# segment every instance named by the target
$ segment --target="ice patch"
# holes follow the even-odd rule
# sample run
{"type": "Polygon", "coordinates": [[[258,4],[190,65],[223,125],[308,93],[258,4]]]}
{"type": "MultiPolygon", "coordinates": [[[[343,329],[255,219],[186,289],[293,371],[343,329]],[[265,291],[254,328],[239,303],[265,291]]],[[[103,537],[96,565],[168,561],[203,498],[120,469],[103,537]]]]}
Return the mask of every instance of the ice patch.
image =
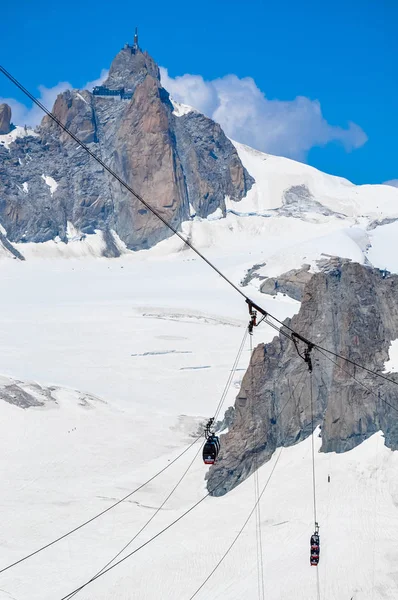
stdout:
{"type": "Polygon", "coordinates": [[[48,260],[56,258],[69,259],[77,259],[91,257],[102,257],[106,249],[106,245],[102,231],[96,231],[95,234],[87,235],[80,234],[80,237],[77,235],[68,240],[69,243],[64,243],[58,236],[54,239],[46,242],[41,243],[27,242],[29,243],[14,244],[14,246],[27,260],[34,259],[44,259],[48,260]]]}
{"type": "Polygon", "coordinates": [[[56,190],[58,186],[58,183],[50,176],[49,176],[42,174],[41,177],[50,188],[51,197],[53,195],[56,190]]]}
{"type": "Polygon", "coordinates": [[[69,242],[80,241],[85,237],[72,223],[68,221],[67,226],[66,235],[69,242]]]}
{"type": "Polygon", "coordinates": [[[79,93],[76,93],[77,97],[81,99],[81,100],[87,104],[88,104],[87,100],[79,93]]]}
{"type": "Polygon", "coordinates": [[[214,212],[207,216],[207,220],[210,221],[214,221],[219,220],[223,218],[223,214],[221,209],[219,206],[214,212]]]}
{"type": "Polygon", "coordinates": [[[28,184],[29,183],[25,182],[23,184],[23,191],[26,193],[28,193],[28,184]]]}
{"type": "Polygon", "coordinates": [[[0,135],[0,145],[4,146],[7,149],[9,149],[11,144],[18,138],[21,138],[29,136],[38,137],[38,134],[33,131],[32,129],[18,126],[8,134],[0,135]]]}
{"type": "Polygon", "coordinates": [[[398,339],[392,341],[389,350],[389,358],[385,363],[383,373],[398,372],[398,339]]]}
{"type": "Polygon", "coordinates": [[[396,252],[398,232],[398,220],[392,223],[380,226],[370,232],[369,234],[371,245],[367,255],[372,265],[381,269],[385,269],[398,274],[398,253],[396,252]]]}
{"type": "Polygon", "coordinates": [[[191,107],[191,106],[180,103],[174,100],[170,97],[170,99],[172,103],[174,109],[173,112],[174,115],[180,117],[187,114],[191,112],[197,112],[196,110],[191,107]]]}

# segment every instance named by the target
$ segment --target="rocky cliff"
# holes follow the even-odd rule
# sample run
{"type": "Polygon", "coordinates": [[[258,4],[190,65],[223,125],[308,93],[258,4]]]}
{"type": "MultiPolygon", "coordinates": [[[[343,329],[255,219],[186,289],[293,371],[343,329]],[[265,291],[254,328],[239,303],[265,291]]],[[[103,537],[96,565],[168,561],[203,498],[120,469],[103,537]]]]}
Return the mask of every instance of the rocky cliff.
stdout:
{"type": "Polygon", "coordinates": [[[9,105],[7,104],[0,104],[0,134],[7,134],[10,132],[11,128],[11,109],[9,105]]]}
{"type": "MultiPolygon", "coordinates": [[[[225,215],[225,194],[238,202],[252,186],[253,180],[243,167],[235,149],[217,124],[194,111],[178,116],[166,90],[161,85],[158,67],[149,55],[137,48],[126,46],[115,57],[101,93],[93,94],[85,90],[68,90],[57,97],[53,111],[60,120],[168,220],[176,227],[189,218],[193,209],[198,216],[206,217],[220,207],[225,215]]],[[[130,250],[147,248],[170,235],[170,231],[112,178],[49,118],[45,117],[35,134],[18,137],[7,147],[0,144],[0,223],[5,228],[9,242],[42,242],[57,238],[67,243],[70,226],[84,235],[101,229],[107,242],[107,255],[114,256],[118,251],[113,239],[114,231],[130,250]]]]}
{"type": "MultiPolygon", "coordinates": [[[[299,356],[293,343],[281,335],[268,344],[261,344],[256,347],[235,403],[233,423],[227,434],[221,436],[221,449],[218,461],[209,471],[208,488],[212,489],[222,482],[215,495],[222,495],[237,485],[253,472],[255,463],[260,465],[269,460],[277,447],[294,445],[312,433],[310,390],[310,377],[306,363],[299,356]]],[[[300,312],[288,323],[296,331],[326,348],[382,374],[391,342],[398,338],[398,276],[386,275],[378,270],[347,261],[335,262],[314,275],[305,286],[300,312]]],[[[321,426],[322,452],[344,452],[351,449],[380,429],[384,434],[386,446],[398,450],[398,387],[363,370],[312,349],[313,371],[312,380],[314,415],[313,427],[321,426]]],[[[398,382],[398,374],[389,373],[388,376],[398,382]]],[[[305,349],[300,342],[300,351],[305,349]]]]}

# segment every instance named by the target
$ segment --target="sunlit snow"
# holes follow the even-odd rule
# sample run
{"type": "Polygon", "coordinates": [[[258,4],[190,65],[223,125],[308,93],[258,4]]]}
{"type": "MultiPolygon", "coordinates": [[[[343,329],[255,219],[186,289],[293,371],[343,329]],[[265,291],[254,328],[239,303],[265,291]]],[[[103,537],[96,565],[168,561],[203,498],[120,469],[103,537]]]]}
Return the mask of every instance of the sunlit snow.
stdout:
{"type": "Polygon", "coordinates": [[[385,373],[392,372],[398,372],[398,339],[392,341],[389,350],[389,359],[386,361],[384,371],[385,373]]]}
{"type": "MultiPolygon", "coordinates": [[[[18,384],[45,404],[28,410],[0,400],[0,466],[2,515],[0,569],[100,511],[159,471],[189,444],[205,420],[213,414],[231,370],[248,318],[247,303],[174,235],[149,250],[131,253],[112,231],[115,240],[123,255],[118,259],[99,258],[106,247],[102,232],[84,236],[69,222],[67,229],[68,242],[15,244],[27,261],[1,260],[0,363],[0,387],[18,384]]],[[[313,529],[311,439],[284,450],[261,503],[261,524],[267,600],[305,600],[316,597],[316,575],[318,571],[322,600],[397,600],[398,454],[386,448],[380,432],[347,454],[316,454],[317,497],[321,539],[321,558],[318,570],[309,566],[309,537],[313,529]]],[[[370,200],[368,190],[300,165],[306,183],[331,210],[346,215],[312,215],[303,219],[269,212],[282,205],[283,191],[298,181],[297,164],[242,148],[240,152],[259,181],[241,204],[227,200],[227,218],[190,220],[182,225],[183,233],[238,286],[252,265],[260,265],[256,274],[274,276],[308,262],[315,271],[318,259],[337,254],[363,263],[366,258],[381,268],[394,266],[391,250],[382,233],[388,231],[390,243],[395,243],[392,224],[366,230],[374,214],[396,214],[398,190],[370,200]]],[[[224,498],[209,498],[162,536],[80,593],[81,600],[188,600],[227,549],[254,504],[254,485],[251,477],[224,498]]],[[[194,447],[184,458],[121,505],[67,539],[0,576],[0,600],[57,600],[93,576],[143,525],[174,487],[196,452],[194,447]]],[[[251,521],[228,557],[197,596],[198,600],[251,600],[257,597],[256,530],[251,521]]],[[[199,456],[182,483],[147,529],[134,541],[133,549],[182,514],[205,494],[205,468],[199,456]]],[[[280,320],[298,312],[300,303],[280,294],[274,298],[260,293],[258,276],[242,290],[280,320]]],[[[247,343],[223,408],[233,404],[250,357],[247,343]]],[[[263,323],[254,331],[254,344],[271,341],[276,332],[263,323]]],[[[385,371],[398,368],[397,344],[392,342],[385,371]]],[[[260,487],[266,483],[277,455],[259,470],[260,487]]],[[[318,451],[321,442],[316,431],[314,441],[318,451]]]]}
{"type": "Polygon", "coordinates": [[[0,135],[0,144],[4,146],[8,150],[12,142],[19,138],[30,136],[38,137],[38,134],[32,129],[19,126],[16,126],[10,133],[6,134],[0,135]]]}
{"type": "Polygon", "coordinates": [[[173,107],[173,114],[176,116],[180,117],[185,115],[191,112],[197,112],[195,109],[188,105],[180,103],[176,101],[172,98],[170,97],[173,107]]]}
{"type": "Polygon", "coordinates": [[[58,184],[54,179],[53,177],[46,175],[42,174],[42,178],[49,187],[50,189],[51,196],[53,195],[56,190],[58,186],[58,184]]]}

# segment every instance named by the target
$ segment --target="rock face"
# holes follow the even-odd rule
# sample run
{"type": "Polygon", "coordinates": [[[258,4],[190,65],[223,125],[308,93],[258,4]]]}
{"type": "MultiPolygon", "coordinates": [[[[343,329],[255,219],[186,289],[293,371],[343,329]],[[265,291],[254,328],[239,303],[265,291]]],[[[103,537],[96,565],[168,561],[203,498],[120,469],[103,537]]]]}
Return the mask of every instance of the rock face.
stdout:
{"type": "Polygon", "coordinates": [[[291,216],[299,217],[308,212],[320,214],[326,216],[334,214],[336,216],[342,216],[337,213],[335,213],[315,200],[307,186],[303,184],[293,186],[285,190],[283,197],[283,205],[279,211],[280,214],[291,216]]]}
{"type": "Polygon", "coordinates": [[[7,134],[10,132],[11,128],[11,109],[9,105],[7,104],[0,104],[0,134],[7,134]]]}
{"type": "Polygon", "coordinates": [[[247,171],[245,171],[234,147],[231,143],[225,143],[225,135],[220,126],[200,113],[191,112],[175,119],[177,147],[182,163],[190,202],[196,214],[201,217],[205,217],[212,213],[220,207],[225,216],[225,196],[242,198],[246,193],[249,184],[247,171]]]}
{"type": "MultiPolygon", "coordinates": [[[[38,383],[22,381],[5,377],[0,377],[0,401],[4,401],[17,407],[22,409],[26,409],[40,407],[50,404],[54,406],[58,405],[59,396],[63,394],[64,390],[55,386],[47,387],[39,385],[38,383]]],[[[80,392],[77,390],[68,390],[69,402],[73,399],[78,406],[85,408],[93,408],[97,405],[105,402],[95,396],[80,392]],[[69,395],[72,394],[72,399],[69,395]]]]}
{"type": "MultiPolygon", "coordinates": [[[[236,201],[242,199],[254,181],[243,167],[235,149],[217,124],[194,111],[181,117],[175,114],[167,91],[161,86],[158,67],[148,53],[127,45],[115,58],[100,93],[95,95],[85,90],[68,90],[57,97],[53,110],[57,118],[176,228],[185,220],[189,220],[192,206],[198,215],[205,218],[219,207],[225,215],[225,194],[236,201]]],[[[68,242],[68,223],[84,235],[101,230],[108,243],[108,255],[117,254],[113,232],[132,250],[149,247],[170,235],[170,230],[164,225],[100,166],[46,115],[38,131],[39,135],[20,137],[7,149],[0,146],[0,222],[6,230],[9,242],[43,242],[56,238],[68,242]]]]}
{"type": "Polygon", "coordinates": [[[134,91],[137,85],[143,82],[148,75],[154,79],[160,81],[159,69],[157,65],[147,52],[135,51],[129,47],[125,47],[117,54],[112,63],[109,72],[108,78],[104,81],[103,85],[111,89],[121,90],[122,88],[134,91]]]}
{"type": "MultiPolygon", "coordinates": [[[[94,112],[92,95],[86,90],[77,93],[68,90],[58,96],[55,102],[52,112],[66,127],[84,143],[97,142],[95,117],[94,112]]],[[[67,133],[62,130],[50,117],[45,116],[42,123],[42,129],[47,133],[51,132],[55,137],[59,137],[60,141],[64,143],[73,142],[67,133]]]]}
{"type": "MultiPolygon", "coordinates": [[[[188,196],[184,178],[184,174],[175,141],[172,107],[158,80],[149,75],[136,86],[133,98],[126,106],[123,119],[115,132],[114,143],[115,150],[111,159],[112,168],[159,212],[165,218],[176,227],[188,216],[188,196]]],[[[110,180],[112,191],[115,198],[115,230],[131,249],[150,246],[162,238],[163,224],[126,190],[121,190],[118,183],[110,180]]]]}
{"type": "MultiPolygon", "coordinates": [[[[293,343],[283,335],[266,345],[262,344],[256,347],[236,400],[233,423],[227,434],[221,436],[221,449],[218,461],[209,471],[208,490],[218,487],[214,495],[222,495],[237,485],[252,473],[256,462],[260,465],[269,460],[277,447],[293,445],[309,436],[312,430],[310,382],[312,377],[314,427],[321,425],[322,452],[344,452],[350,450],[380,429],[384,434],[386,446],[398,450],[398,407],[396,386],[361,369],[316,349],[312,349],[313,375],[309,374],[307,365],[298,354],[293,343]]],[[[334,260],[331,268],[313,275],[305,288],[300,311],[288,324],[296,331],[323,347],[359,363],[376,372],[383,373],[391,342],[398,338],[398,276],[386,276],[383,272],[346,261],[337,266],[334,260]]],[[[398,375],[390,372],[388,376],[398,382],[398,375]]],[[[305,347],[302,342],[298,344],[301,354],[305,347]]]]}
{"type": "Polygon", "coordinates": [[[275,295],[278,293],[284,293],[296,300],[301,301],[305,286],[311,278],[312,276],[309,270],[311,265],[303,265],[303,269],[297,269],[289,271],[276,278],[268,278],[261,284],[260,289],[263,294],[275,295]]]}

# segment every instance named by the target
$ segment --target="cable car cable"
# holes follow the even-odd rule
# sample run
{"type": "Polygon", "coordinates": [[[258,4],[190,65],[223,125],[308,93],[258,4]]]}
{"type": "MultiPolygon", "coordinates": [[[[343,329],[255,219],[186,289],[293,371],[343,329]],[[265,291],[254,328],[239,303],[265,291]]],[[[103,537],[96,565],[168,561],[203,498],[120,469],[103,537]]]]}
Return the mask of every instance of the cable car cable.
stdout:
{"type": "Polygon", "coordinates": [[[180,521],[197,507],[225,482],[221,481],[204,496],[183,513],[177,518],[161,530],[135,549],[112,565],[111,565],[99,574],[86,582],[71,592],[70,592],[59,600],[67,600],[73,594],[83,589],[91,583],[95,581],[122,563],[145,547],[150,543],[159,537],[180,521]]]}
{"type": "MultiPolygon", "coordinates": [[[[73,590],[59,600],[68,600],[76,591],[76,593],[83,589],[91,583],[102,576],[135,554],[165,532],[191,512],[224,483],[224,479],[186,511],[171,523],[127,555],[108,567],[102,572],[74,590],[73,590]]],[[[279,455],[271,473],[260,495],[260,500],[276,467],[277,462],[278,462],[283,448],[281,448],[279,455]]],[[[286,402],[281,411],[278,413],[278,419],[288,404],[286,402]]],[[[251,514],[253,514],[255,508],[253,508],[251,514]]],[[[298,384],[297,383],[294,389],[296,389],[298,384]]],[[[228,550],[226,554],[230,551],[228,550]]]]}
{"type": "MultiPolygon", "coordinates": [[[[202,448],[203,443],[177,483],[162,503],[155,512],[140,529],[120,551],[109,561],[91,578],[90,582],[96,578],[122,554],[150,523],[154,519],[177,489],[187,474],[197,457],[202,448]]],[[[214,418],[215,419],[221,410],[223,402],[227,394],[241,356],[247,335],[247,328],[245,328],[245,332],[231,370],[228,377],[227,382],[222,393],[221,398],[217,406],[214,418]]],[[[78,589],[73,592],[68,596],[68,600],[75,596],[80,590],[78,589]]]]}
{"type": "MultiPolygon", "coordinates": [[[[316,485],[315,459],[314,418],[313,393],[313,379],[312,364],[310,360],[309,365],[310,399],[311,413],[311,443],[312,465],[312,476],[313,498],[314,532],[318,531],[319,527],[317,517],[316,485]]],[[[320,583],[319,576],[318,563],[316,565],[316,578],[317,600],[320,600],[320,583]]],[[[318,546],[318,560],[319,562],[319,544],[318,546]]]]}
{"type": "MultiPolygon", "coordinates": [[[[88,583],[92,582],[120,556],[146,528],[162,509],[164,506],[180,485],[190,469],[197,458],[203,446],[201,446],[180,478],[173,488],[169,493],[162,503],[151,516],[138,531],[111,560],[106,563],[90,580],[88,583]]],[[[80,589],[77,589],[66,598],[69,600],[77,594],[79,593],[80,589]]]]}
{"type": "Polygon", "coordinates": [[[278,463],[282,453],[283,447],[281,447],[278,455],[275,462],[270,474],[261,492],[257,501],[251,510],[248,516],[237,534],[234,539],[221,558],[206,578],[202,583],[196,590],[192,596],[190,596],[189,600],[193,599],[205,585],[216,571],[225,559],[243,532],[249,521],[251,517],[255,511],[258,503],[261,499],[270,481],[278,463]]]}
{"type": "MultiPolygon", "coordinates": [[[[48,543],[40,547],[34,551],[0,569],[0,574],[22,563],[52,546],[81,529],[95,520],[108,512],[126,500],[168,469],[170,467],[190,449],[202,436],[200,435],[174,459],[149,479],[131,492],[108,507],[87,520],[48,543]]],[[[236,358],[234,362],[232,375],[228,379],[229,383],[230,383],[239,360],[247,333],[245,328],[245,333],[236,358]]],[[[223,400],[226,396],[229,387],[227,383],[216,411],[216,415],[221,408],[223,400]]]]}
{"type": "Polygon", "coordinates": [[[312,462],[312,474],[313,496],[313,509],[315,528],[317,523],[317,514],[316,491],[316,484],[315,461],[315,451],[314,428],[314,419],[313,396],[313,390],[312,369],[309,374],[310,390],[311,419],[311,438],[312,442],[311,446],[312,462]]]}
{"type": "MultiPolygon", "coordinates": [[[[202,436],[200,435],[182,452],[162,469],[149,479],[134,490],[99,513],[62,535],[25,556],[10,564],[0,570],[0,574],[29,559],[69,536],[108,512],[126,500],[145,486],[151,482],[165,471],[187,452],[202,436]]],[[[230,384],[240,358],[247,334],[247,330],[245,327],[245,333],[233,365],[232,370],[228,379],[219,403],[216,410],[216,415],[218,414],[229,389],[230,384]]]]}
{"type": "MultiPolygon", "coordinates": [[[[255,513],[256,544],[257,564],[258,590],[258,596],[259,600],[265,600],[264,569],[261,530],[261,514],[259,498],[259,485],[258,462],[258,455],[257,451],[258,439],[257,429],[256,431],[254,442],[255,447],[254,456],[254,489],[255,513]]],[[[252,420],[254,423],[254,375],[253,352],[253,329],[249,335],[250,343],[250,357],[251,357],[249,366],[250,378],[251,414],[252,420]]]]}
{"type": "MultiPolygon", "coordinates": [[[[131,193],[153,214],[158,218],[176,235],[216,272],[221,277],[235,289],[249,303],[258,308],[263,315],[268,316],[290,331],[294,337],[318,349],[328,353],[370,373],[398,386],[397,382],[358,363],[314,343],[306,339],[291,328],[263,309],[257,306],[243,293],[241,289],[228,278],[212,263],[187,239],[174,227],[157,211],[140,196],[94,153],[78,138],[66,127],[39,101],[10,74],[4,67],[0,66],[0,71],[11,81],[71,137],[80,146],[87,152],[125,188],[131,193]]],[[[27,557],[0,571],[0,573],[27,558],[27,557]]]]}
{"type": "MultiPolygon", "coordinates": [[[[245,522],[242,528],[238,533],[236,537],[233,541],[220,560],[211,572],[195,592],[188,600],[192,600],[197,594],[204,586],[221,564],[224,560],[238,539],[245,528],[249,520],[255,509],[255,506],[251,512],[248,518],[245,522]]],[[[288,399],[276,417],[276,420],[278,420],[284,411],[288,403],[294,399],[294,394],[304,375],[305,375],[305,371],[303,371],[299,380],[294,387],[293,391],[290,390],[290,394],[288,399]]],[[[281,446],[277,460],[271,473],[260,495],[259,496],[259,500],[261,500],[263,494],[276,467],[277,462],[278,462],[283,449],[281,446]]],[[[303,387],[298,398],[298,402],[300,401],[304,388],[303,387]]]]}
{"type": "Polygon", "coordinates": [[[36,555],[76,532],[97,519],[122,503],[155,479],[169,468],[191,448],[202,436],[200,435],[176,457],[158,472],[138,487],[105,509],[84,522],[55,539],[16,561],[0,569],[0,574],[25,561],[36,555]]]}
{"type": "Polygon", "coordinates": [[[220,412],[230,387],[233,378],[237,367],[240,360],[243,349],[245,345],[246,340],[248,333],[247,327],[245,327],[244,334],[237,354],[232,367],[229,378],[228,378],[222,394],[220,400],[219,404],[217,406],[213,419],[216,420],[220,412]]]}
{"type": "Polygon", "coordinates": [[[397,385],[397,382],[354,361],[325,348],[306,338],[253,302],[249,297],[203,254],[185,237],[159,212],[147,202],[128,184],[85,144],[74,134],[50,111],[13,76],[0,64],[0,71],[21,91],[78,144],[84,150],[111,175],[128,191],[180,239],[237,292],[244,298],[247,303],[257,309],[263,315],[273,319],[277,323],[288,330],[298,339],[317,348],[329,353],[334,356],[352,364],[355,366],[397,385]]]}
{"type": "Polygon", "coordinates": [[[323,353],[319,348],[317,348],[318,352],[325,358],[331,362],[341,370],[347,374],[355,381],[370,393],[376,397],[381,400],[388,406],[395,411],[398,412],[398,408],[393,405],[389,402],[381,395],[380,396],[369,387],[357,378],[346,369],[345,369],[335,361],[331,358],[323,353]]]}
{"type": "MultiPolygon", "coordinates": [[[[317,349],[328,353],[335,357],[345,361],[367,372],[383,379],[398,386],[398,382],[384,375],[366,367],[355,361],[339,354],[335,352],[325,348],[314,342],[305,338],[296,332],[288,325],[279,320],[275,317],[268,313],[267,312],[268,317],[274,319],[281,327],[285,327],[291,334],[299,339],[305,343],[308,344],[317,349]]],[[[286,336],[286,331],[284,335],[286,336]]]]}
{"type": "Polygon", "coordinates": [[[185,237],[153,207],[148,203],[128,184],[114,171],[96,154],[73,133],[50,111],[14,77],[0,64],[0,71],[30,99],[35,104],[49,117],[83,149],[95,160],[128,191],[154,215],[189,247],[216,272],[221,277],[239,293],[242,297],[246,298],[246,296],[238,286],[229,279],[212,263],[185,237]]]}

